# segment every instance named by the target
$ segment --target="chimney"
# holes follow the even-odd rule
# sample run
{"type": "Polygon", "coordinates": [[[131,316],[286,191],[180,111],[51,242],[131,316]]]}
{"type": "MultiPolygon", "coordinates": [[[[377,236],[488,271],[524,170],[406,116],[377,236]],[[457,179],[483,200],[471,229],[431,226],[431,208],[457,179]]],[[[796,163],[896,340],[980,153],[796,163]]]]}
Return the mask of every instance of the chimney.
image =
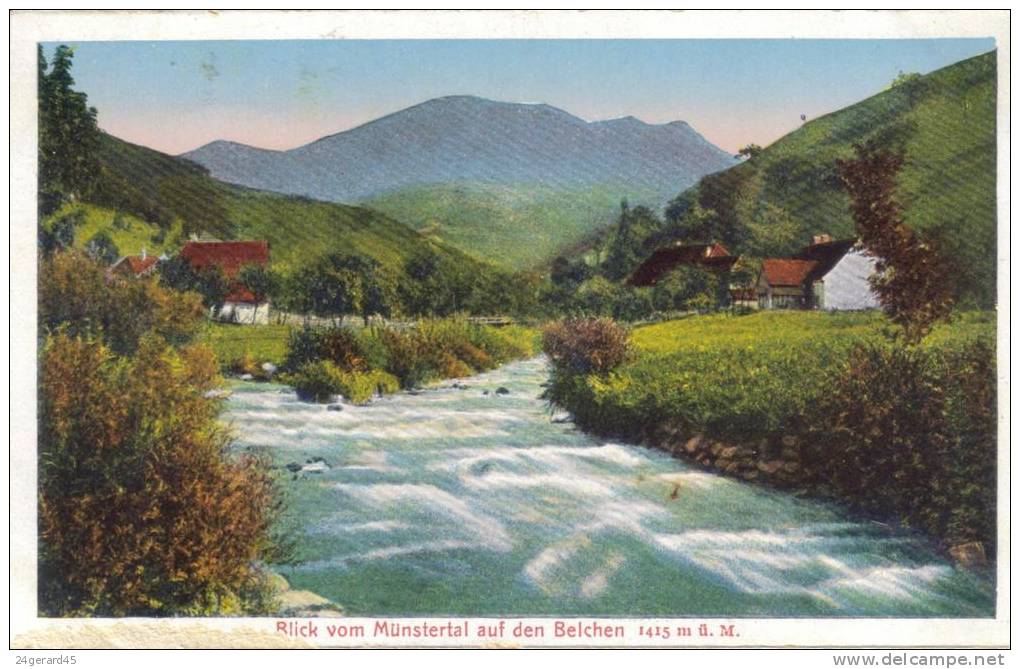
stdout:
{"type": "Polygon", "coordinates": [[[816,245],[831,242],[832,238],[830,234],[826,233],[821,234],[813,236],[813,245],[816,245]]]}
{"type": "Polygon", "coordinates": [[[144,260],[147,258],[147,252],[145,247],[143,245],[143,247],[141,251],[141,259],[144,260]]]}

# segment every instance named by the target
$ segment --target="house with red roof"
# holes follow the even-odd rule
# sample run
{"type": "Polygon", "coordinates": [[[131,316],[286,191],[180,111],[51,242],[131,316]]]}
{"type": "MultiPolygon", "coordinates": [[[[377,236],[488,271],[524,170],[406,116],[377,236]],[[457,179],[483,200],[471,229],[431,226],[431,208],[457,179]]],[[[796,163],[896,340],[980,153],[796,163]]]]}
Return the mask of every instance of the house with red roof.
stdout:
{"type": "Polygon", "coordinates": [[[148,276],[152,275],[156,270],[160,259],[156,256],[149,256],[144,248],[141,254],[122,257],[109,268],[109,272],[116,275],[134,277],[134,278],[148,276]]]}
{"type": "Polygon", "coordinates": [[[269,304],[266,299],[255,295],[245,288],[239,280],[242,269],[247,266],[267,267],[270,259],[269,244],[264,239],[251,241],[188,241],[180,251],[180,256],[188,261],[194,270],[201,271],[210,267],[218,268],[229,282],[229,290],[223,305],[215,315],[216,319],[240,323],[267,324],[269,320],[269,304]]]}
{"type": "Polygon", "coordinates": [[[627,280],[628,285],[639,287],[655,286],[669,273],[681,266],[694,267],[708,272],[717,273],[728,272],[739,258],[732,255],[721,243],[715,242],[710,243],[688,244],[677,242],[676,244],[656,250],[636,269],[627,280]]]}
{"type": "Polygon", "coordinates": [[[764,259],[756,288],[760,308],[787,308],[833,310],[857,310],[877,308],[879,304],[868,280],[875,270],[874,259],[866,254],[857,240],[833,240],[828,234],[814,236],[812,243],[789,258],[764,259]]]}

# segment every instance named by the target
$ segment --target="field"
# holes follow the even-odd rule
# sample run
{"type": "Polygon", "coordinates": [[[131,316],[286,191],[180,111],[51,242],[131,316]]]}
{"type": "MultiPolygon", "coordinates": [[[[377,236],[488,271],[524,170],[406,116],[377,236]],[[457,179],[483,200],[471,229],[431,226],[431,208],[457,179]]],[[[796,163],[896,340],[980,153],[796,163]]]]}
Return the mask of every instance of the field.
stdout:
{"type": "Polygon", "coordinates": [[[279,367],[286,356],[291,325],[240,325],[209,322],[199,340],[210,346],[221,366],[225,368],[235,365],[239,361],[249,357],[259,364],[270,362],[279,367]]]}
{"type": "MultiPolygon", "coordinates": [[[[606,379],[590,378],[591,401],[599,408],[593,416],[604,430],[630,432],[669,419],[722,436],[737,437],[779,433],[806,414],[810,406],[823,393],[830,372],[843,365],[850,350],[859,343],[884,341],[888,323],[879,312],[828,314],[824,313],[771,311],[745,316],[719,315],[695,317],[637,328],[632,335],[635,358],[606,379]]],[[[923,345],[943,349],[979,339],[995,344],[995,317],[991,312],[973,312],[960,315],[955,322],[938,327],[923,345]]]]}

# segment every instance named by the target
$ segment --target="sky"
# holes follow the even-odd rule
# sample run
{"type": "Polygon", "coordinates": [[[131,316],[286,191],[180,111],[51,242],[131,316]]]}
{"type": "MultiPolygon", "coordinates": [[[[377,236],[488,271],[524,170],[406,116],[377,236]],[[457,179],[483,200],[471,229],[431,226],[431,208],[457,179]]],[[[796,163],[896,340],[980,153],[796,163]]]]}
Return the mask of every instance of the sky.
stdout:
{"type": "MultiPolygon", "coordinates": [[[[926,73],[996,48],[992,38],[845,40],[387,40],[75,42],[73,76],[99,114],[99,126],[117,137],[175,155],[221,138],[269,149],[293,148],[424,101],[446,95],[472,95],[509,102],[544,102],[591,121],[632,115],[652,124],[683,120],[721,148],[733,152],[751,142],[765,146],[799,126],[802,114],[811,119],[841,108],[884,90],[901,71],[926,73]]],[[[48,55],[56,44],[45,44],[48,55]]]]}

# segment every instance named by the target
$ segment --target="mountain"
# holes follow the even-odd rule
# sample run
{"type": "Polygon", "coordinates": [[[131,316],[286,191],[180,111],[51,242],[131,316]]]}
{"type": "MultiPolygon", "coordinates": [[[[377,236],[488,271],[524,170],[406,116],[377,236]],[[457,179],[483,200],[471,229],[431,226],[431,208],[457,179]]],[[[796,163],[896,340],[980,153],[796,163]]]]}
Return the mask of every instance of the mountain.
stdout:
{"type": "Polygon", "coordinates": [[[441,228],[449,231],[448,239],[479,255],[519,266],[547,256],[594,229],[608,224],[621,198],[654,206],[663,205],[668,197],[707,174],[734,165],[734,159],[681,121],[652,126],[633,117],[591,123],[549,105],[498,102],[465,95],[437,98],[289,151],[271,151],[225,141],[212,142],[182,156],[206,167],[215,179],[256,188],[338,202],[368,201],[416,228],[441,228]],[[534,228],[552,228],[533,241],[531,252],[522,257],[511,244],[519,241],[521,218],[534,228]],[[594,210],[582,216],[571,211],[578,200],[556,196],[563,192],[596,193],[594,210]],[[551,197],[564,202],[556,207],[543,206],[551,197]],[[486,216],[467,216],[464,211],[481,210],[486,216]]]}
{"type": "Polygon", "coordinates": [[[962,61],[923,76],[909,75],[873,97],[809,122],[765,148],[758,155],[730,169],[706,177],[674,201],[670,208],[680,213],[695,203],[718,216],[718,234],[734,252],[757,256],[790,254],[810,241],[812,234],[827,232],[838,238],[855,237],[855,227],[849,211],[849,199],[837,179],[835,160],[854,157],[853,144],[874,140],[905,149],[906,162],[898,177],[897,199],[903,204],[906,222],[916,229],[940,227],[955,255],[956,271],[945,279],[953,283],[965,305],[988,307],[995,305],[996,251],[996,54],[992,52],[962,61]]]}
{"type": "Polygon", "coordinates": [[[83,233],[91,235],[104,230],[121,246],[121,253],[138,253],[144,245],[150,253],[180,245],[189,234],[201,234],[226,239],[267,239],[270,243],[273,264],[282,269],[293,268],[334,250],[368,255],[393,268],[401,268],[407,259],[428,250],[480,273],[488,272],[488,267],[443,244],[425,238],[391,218],[368,209],[255,190],[219,182],[198,164],[133,144],[102,133],[99,152],[101,171],[98,186],[85,205],[83,233]]]}

